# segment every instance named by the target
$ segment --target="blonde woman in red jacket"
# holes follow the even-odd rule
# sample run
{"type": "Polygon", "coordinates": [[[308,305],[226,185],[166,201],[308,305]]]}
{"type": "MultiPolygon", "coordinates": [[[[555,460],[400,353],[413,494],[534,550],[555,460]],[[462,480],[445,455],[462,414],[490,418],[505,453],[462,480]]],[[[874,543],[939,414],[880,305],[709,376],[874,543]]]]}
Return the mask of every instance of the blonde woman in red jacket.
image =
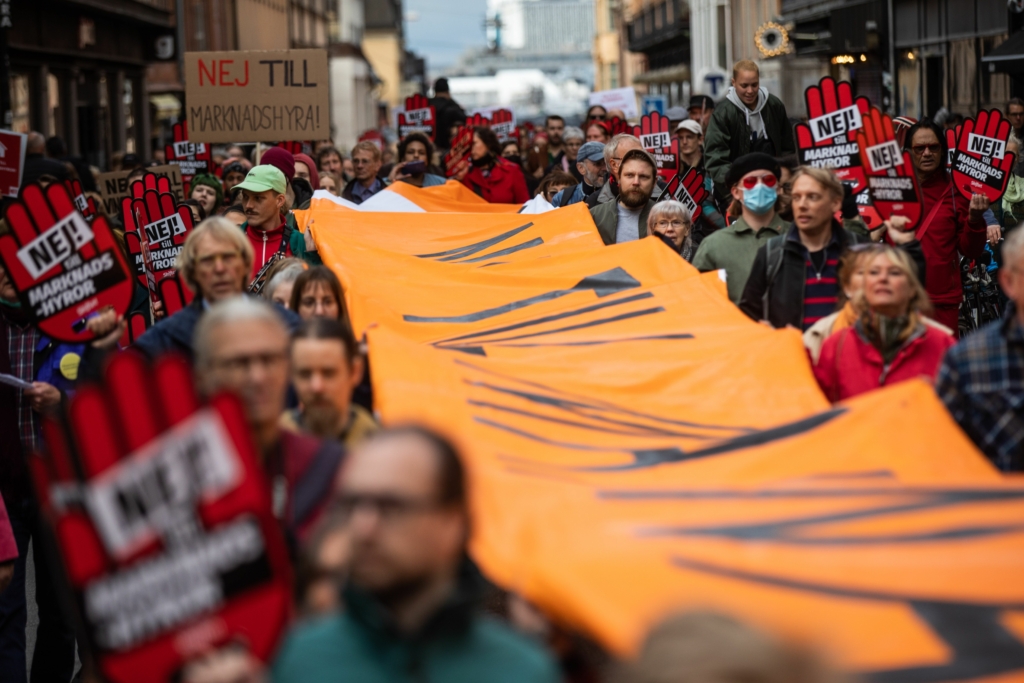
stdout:
{"type": "Polygon", "coordinates": [[[824,342],[814,373],[822,390],[832,402],[841,401],[877,388],[919,377],[933,382],[947,348],[955,344],[953,337],[944,331],[925,324],[923,315],[930,307],[929,299],[916,274],[914,265],[905,252],[887,246],[878,248],[865,269],[863,290],[854,298],[854,309],[858,315],[855,324],[832,335],[824,342]]]}

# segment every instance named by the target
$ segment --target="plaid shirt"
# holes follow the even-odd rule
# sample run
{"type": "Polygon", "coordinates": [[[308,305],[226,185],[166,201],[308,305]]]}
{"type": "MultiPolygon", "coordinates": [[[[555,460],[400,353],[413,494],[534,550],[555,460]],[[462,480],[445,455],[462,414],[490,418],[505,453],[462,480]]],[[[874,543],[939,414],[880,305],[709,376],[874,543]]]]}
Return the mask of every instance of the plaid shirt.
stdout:
{"type": "Polygon", "coordinates": [[[1024,471],[1024,329],[1012,305],[1003,320],[994,322],[962,340],[948,351],[937,377],[936,391],[953,417],[978,447],[1001,471],[1024,471]]]}
{"type": "MultiPolygon", "coordinates": [[[[7,325],[7,341],[12,373],[18,378],[28,382],[34,382],[34,353],[40,338],[37,329],[30,324],[22,328],[11,322],[7,325]]],[[[22,447],[26,453],[34,451],[38,447],[37,438],[36,416],[28,401],[24,400],[22,392],[17,391],[18,418],[22,447]]]]}

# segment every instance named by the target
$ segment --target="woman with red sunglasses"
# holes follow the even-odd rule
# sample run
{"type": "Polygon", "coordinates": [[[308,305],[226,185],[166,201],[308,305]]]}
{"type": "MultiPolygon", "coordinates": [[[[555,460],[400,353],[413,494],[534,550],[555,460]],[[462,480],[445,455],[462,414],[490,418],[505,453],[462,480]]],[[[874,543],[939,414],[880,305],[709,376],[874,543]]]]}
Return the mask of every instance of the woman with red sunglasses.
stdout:
{"type": "Polygon", "coordinates": [[[929,118],[912,125],[907,132],[906,139],[922,196],[921,221],[916,231],[924,252],[926,267],[924,283],[933,307],[933,318],[958,334],[959,306],[963,297],[959,266],[959,253],[971,259],[979,258],[984,250],[987,234],[985,215],[990,203],[985,195],[975,194],[969,202],[956,190],[946,169],[947,149],[945,132],[929,118]]]}

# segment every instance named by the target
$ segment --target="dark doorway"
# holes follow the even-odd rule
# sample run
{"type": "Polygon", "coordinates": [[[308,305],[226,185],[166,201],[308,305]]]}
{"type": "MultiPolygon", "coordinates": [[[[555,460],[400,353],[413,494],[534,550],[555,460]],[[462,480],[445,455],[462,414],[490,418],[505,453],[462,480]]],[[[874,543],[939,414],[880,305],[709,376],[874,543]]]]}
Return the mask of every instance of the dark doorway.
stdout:
{"type": "Polygon", "coordinates": [[[943,56],[927,57],[925,61],[926,73],[926,103],[925,112],[927,117],[932,117],[945,105],[944,88],[945,81],[943,60],[943,56]]]}

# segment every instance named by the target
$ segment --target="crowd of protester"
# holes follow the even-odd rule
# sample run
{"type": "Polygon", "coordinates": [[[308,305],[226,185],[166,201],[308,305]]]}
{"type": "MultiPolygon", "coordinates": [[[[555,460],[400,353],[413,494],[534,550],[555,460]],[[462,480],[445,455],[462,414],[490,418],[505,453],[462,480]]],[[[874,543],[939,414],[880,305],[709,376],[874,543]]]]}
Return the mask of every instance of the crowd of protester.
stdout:
{"type": "MultiPolygon", "coordinates": [[[[212,172],[194,176],[185,199],[196,221],[176,264],[181,281],[194,293],[193,302],[170,316],[156,305],[153,324],[131,347],[151,359],[175,351],[191,363],[201,393],[231,390],[239,395],[272,492],[273,510],[291,542],[297,570],[296,623],[269,668],[237,646],[198,657],[180,673],[184,683],[407,680],[458,681],[647,681],[680,680],[778,680],[830,680],[835,674],[725,617],[704,614],[675,618],[653,630],[635,663],[610,666],[594,644],[562,631],[517,595],[500,592],[483,578],[468,558],[467,484],[459,454],[445,438],[418,426],[380,428],[373,415],[369,360],[350,324],[342,285],[298,226],[292,210],[307,208],[316,189],[360,205],[395,182],[429,188],[447,181],[443,159],[466,116],[441,79],[435,84],[436,136],[411,133],[394,146],[364,139],[345,154],[326,141],[307,154],[231,145],[214,149],[212,172]]],[[[679,169],[703,172],[707,194],[695,221],[685,205],[667,196],[655,159],[631,133],[612,134],[616,112],[594,105],[577,127],[557,116],[504,142],[487,126],[474,127],[467,161],[453,177],[489,202],[521,204],[538,195],[558,208],[584,203],[605,245],[654,237],[699,271],[724,271],[729,299],[753,321],[801,331],[814,375],[829,401],[842,401],[907,379],[926,378],[968,437],[1003,472],[1024,470],[1024,230],[1024,163],[1015,166],[1005,198],[991,205],[982,194],[965,201],[950,185],[944,127],[934,120],[903,121],[901,132],[921,188],[925,224],[912,229],[898,216],[869,231],[848,191],[831,170],[798,166],[791,121],[781,101],[761,86],[756,63],[738,62],[728,94],[719,104],[704,94],[667,113],[680,150],[679,169]],[[1004,317],[961,339],[961,262],[981,259],[986,252],[996,258],[1004,317]]],[[[98,377],[109,355],[118,353],[127,322],[108,310],[87,321],[95,341],[72,345],[51,340],[29,322],[7,273],[0,266],[0,370],[33,385],[22,391],[0,384],[0,430],[6,437],[0,469],[0,611],[0,681],[71,681],[77,640],[54,586],[53,558],[37,550],[34,563],[38,624],[34,659],[26,662],[27,554],[43,523],[25,469],[27,455],[41,447],[41,416],[57,411],[79,382],[98,377]]],[[[58,139],[28,135],[24,183],[78,179],[89,196],[97,190],[92,171],[58,139]]],[[[1010,151],[1018,151],[1024,139],[1024,101],[1012,100],[1005,111],[1012,125],[1010,151]]],[[[139,178],[146,168],[134,154],[124,154],[114,166],[139,178]]]]}

